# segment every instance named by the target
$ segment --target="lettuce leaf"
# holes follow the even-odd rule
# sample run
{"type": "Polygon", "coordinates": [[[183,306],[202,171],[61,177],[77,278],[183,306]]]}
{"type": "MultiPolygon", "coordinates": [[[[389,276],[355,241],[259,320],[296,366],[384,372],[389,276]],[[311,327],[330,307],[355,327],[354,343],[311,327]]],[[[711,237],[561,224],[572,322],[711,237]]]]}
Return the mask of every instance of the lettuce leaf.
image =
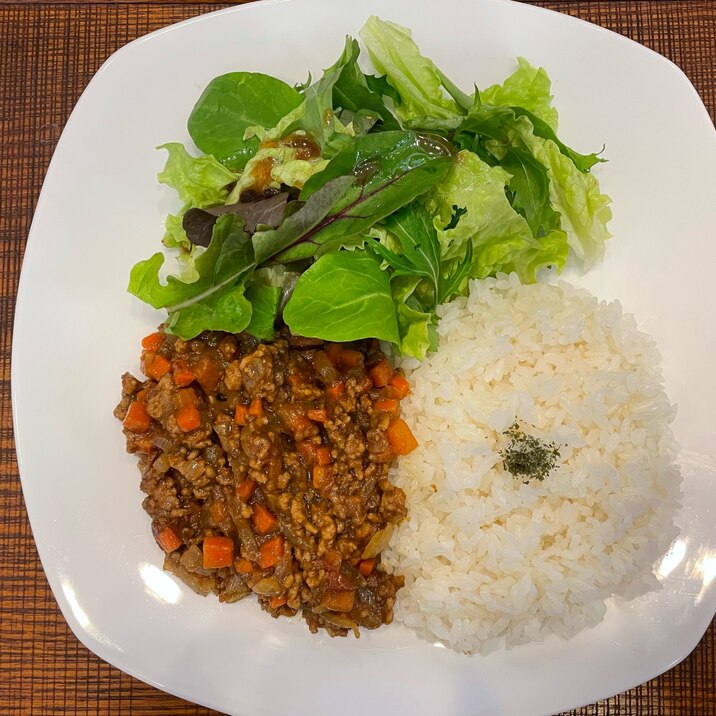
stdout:
{"type": "Polygon", "coordinates": [[[566,233],[560,229],[555,229],[548,234],[532,241],[527,247],[511,257],[503,266],[501,270],[507,273],[515,271],[524,283],[531,283],[536,281],[538,272],[544,268],[555,268],[558,274],[563,269],[567,260],[569,249],[566,233]]]}
{"type": "Polygon", "coordinates": [[[356,130],[368,132],[378,118],[382,118],[385,128],[399,127],[388,111],[379,92],[372,88],[381,85],[369,81],[356,65],[360,50],[356,41],[348,37],[343,52],[335,64],[325,70],[321,78],[303,91],[303,101],[284,116],[272,127],[251,126],[246,129],[245,139],[256,138],[262,140],[256,152],[246,165],[241,177],[229,196],[228,203],[236,203],[246,189],[253,187],[266,162],[270,162],[269,176],[262,189],[278,190],[283,185],[302,189],[310,177],[324,169],[330,158],[352,142],[356,135],[356,130]],[[306,135],[319,147],[320,155],[306,159],[299,148],[282,144],[281,140],[291,134],[306,135]],[[348,110],[352,120],[347,126],[339,119],[334,110],[334,102],[338,99],[343,110],[348,110]]]}
{"type": "Polygon", "coordinates": [[[586,270],[603,257],[605,241],[610,237],[607,227],[611,214],[609,197],[600,193],[598,182],[589,172],[591,167],[602,160],[595,155],[581,155],[562,144],[546,123],[522,108],[484,105],[477,102],[455,133],[454,141],[459,145],[474,150],[487,164],[496,164],[507,174],[506,185],[511,207],[524,217],[533,239],[539,242],[547,237],[542,246],[532,243],[532,250],[540,249],[534,258],[540,263],[544,257],[544,246],[553,246],[547,253],[545,265],[554,264],[561,268],[564,264],[562,244],[565,237],[578,265],[586,270]]]}
{"type": "Polygon", "coordinates": [[[301,275],[285,308],[283,316],[286,323],[294,334],[340,342],[372,337],[396,343],[400,340],[388,273],[381,270],[379,259],[372,254],[362,251],[338,251],[321,257],[301,275]]]}
{"type": "Polygon", "coordinates": [[[258,232],[252,237],[259,264],[272,257],[285,263],[308,258],[355,243],[362,243],[362,235],[373,225],[426,191],[444,176],[452,162],[452,148],[440,139],[405,131],[386,131],[359,137],[333,158],[324,170],[314,175],[307,183],[299,197],[307,202],[275,230],[258,232]]]}
{"type": "Polygon", "coordinates": [[[165,283],[160,282],[160,273],[165,259],[162,253],[156,253],[148,259],[137,263],[130,272],[129,292],[156,308],[168,307],[170,313],[177,311],[206,299],[225,288],[231,287],[253,270],[255,263],[250,237],[244,232],[244,219],[232,213],[219,217],[214,227],[210,246],[196,258],[195,267],[199,277],[192,283],[186,283],[170,275],[165,283]]]}
{"type": "Polygon", "coordinates": [[[165,247],[171,249],[179,249],[176,257],[177,261],[183,266],[181,279],[185,282],[189,283],[195,280],[197,276],[194,264],[193,245],[185,231],[183,225],[183,217],[188,208],[184,208],[180,214],[170,214],[166,217],[165,224],[165,231],[162,242],[165,247]]]}
{"type": "Polygon", "coordinates": [[[502,167],[488,165],[472,152],[462,149],[446,178],[436,186],[427,199],[427,207],[433,214],[444,260],[463,260],[470,246],[472,253],[469,272],[470,278],[484,278],[499,272],[515,271],[525,283],[534,281],[538,270],[545,266],[556,266],[559,270],[563,269],[568,249],[565,232],[555,229],[543,236],[535,237],[526,219],[510,204],[506,191],[510,176],[502,167]],[[455,222],[456,209],[460,211],[459,219],[455,222]]]}
{"type": "Polygon", "coordinates": [[[510,177],[506,171],[498,166],[491,167],[472,152],[461,150],[446,177],[434,187],[428,198],[427,205],[434,217],[433,221],[438,233],[443,259],[462,258],[466,250],[466,244],[472,241],[474,252],[471,276],[482,278],[501,268],[503,258],[524,248],[530,243],[531,233],[525,218],[516,212],[510,204],[505,191],[506,184],[510,177]],[[454,211],[454,207],[467,209],[453,228],[449,228],[454,211]]]}
{"type": "Polygon", "coordinates": [[[373,235],[366,245],[383,259],[385,267],[390,267],[391,288],[395,304],[400,338],[398,348],[401,353],[422,360],[428,351],[437,348],[437,336],[435,328],[437,322],[436,309],[438,305],[449,300],[462,291],[467,281],[472,259],[472,244],[468,242],[465,254],[461,261],[443,261],[440,256],[440,245],[431,216],[423,205],[416,200],[385,218],[379,230],[370,231],[373,235]]]}
{"type": "Polygon", "coordinates": [[[282,288],[252,281],[248,286],[244,295],[251,305],[251,318],[245,330],[252,335],[261,340],[273,340],[275,333],[275,324],[282,292],[282,288]]]}
{"type": "Polygon", "coordinates": [[[190,240],[183,227],[183,214],[178,215],[170,214],[165,221],[165,231],[162,242],[166,248],[179,250],[175,257],[180,267],[178,276],[182,282],[189,283],[197,280],[198,276],[195,266],[195,262],[196,254],[195,247],[190,240]]]}
{"type": "Polygon", "coordinates": [[[301,96],[298,91],[279,79],[261,73],[234,72],[215,77],[207,86],[190,114],[187,125],[189,133],[197,147],[203,152],[212,155],[226,166],[240,171],[258,148],[258,139],[244,139],[245,130],[250,126],[273,127],[279,119],[301,103],[301,96]]]}
{"type": "Polygon", "coordinates": [[[208,247],[211,241],[213,229],[219,216],[226,214],[237,214],[244,219],[244,227],[247,233],[252,234],[260,227],[265,228],[277,228],[282,222],[288,209],[289,193],[281,192],[255,202],[228,204],[202,208],[193,207],[185,212],[182,227],[189,241],[194,245],[208,247]]]}
{"type": "Polygon", "coordinates": [[[179,249],[177,260],[181,266],[180,278],[182,282],[189,283],[197,280],[198,274],[195,265],[197,252],[187,236],[182,224],[184,214],[189,208],[206,206],[223,203],[228,195],[228,186],[237,179],[238,175],[226,168],[210,156],[194,157],[187,152],[184,146],[178,143],[168,143],[157,148],[167,150],[168,156],[164,169],[158,174],[158,180],[174,189],[184,204],[179,214],[169,214],[165,221],[165,232],[162,242],[166,247],[179,249]]]}
{"type": "Polygon", "coordinates": [[[560,215],[560,227],[565,232],[568,245],[581,268],[586,271],[603,258],[605,250],[605,243],[611,236],[607,226],[612,217],[610,197],[601,193],[598,182],[592,174],[580,172],[572,161],[564,155],[553,141],[536,136],[531,132],[529,122],[523,119],[519,126],[520,135],[537,159],[545,166],[549,179],[549,192],[552,205],[560,215]]]}
{"type": "Polygon", "coordinates": [[[436,330],[436,319],[434,311],[424,307],[416,295],[416,290],[421,281],[420,277],[402,276],[397,276],[391,280],[391,287],[396,313],[399,335],[398,349],[401,354],[423,360],[428,352],[437,348],[438,338],[436,330]]]}
{"type": "Polygon", "coordinates": [[[189,340],[205,330],[225,331],[235,333],[239,333],[249,326],[252,315],[252,305],[244,294],[244,286],[243,281],[239,281],[235,284],[229,285],[207,296],[203,299],[170,313],[165,324],[165,329],[185,340],[189,340]]]}
{"type": "Polygon", "coordinates": [[[162,242],[166,248],[175,248],[191,250],[191,243],[183,227],[183,216],[180,214],[169,214],[165,221],[165,233],[162,242]]]}
{"type": "Polygon", "coordinates": [[[326,69],[320,79],[306,88],[303,93],[303,101],[296,107],[285,115],[270,130],[260,126],[247,127],[245,134],[246,139],[256,136],[263,142],[272,142],[298,131],[306,132],[319,147],[324,158],[329,158],[347,144],[355,134],[352,127],[346,127],[336,116],[333,105],[334,92],[343,75],[358,69],[356,65],[359,49],[358,44],[348,37],[342,54],[332,66],[326,69]]]}
{"type": "Polygon", "coordinates": [[[167,150],[168,156],[165,167],[158,175],[159,182],[172,187],[185,205],[200,207],[224,202],[228,195],[227,187],[238,179],[239,175],[226,168],[211,156],[192,157],[180,143],[167,143],[157,148],[167,150]]]}
{"type": "Polygon", "coordinates": [[[319,156],[309,159],[299,159],[300,149],[290,146],[281,145],[277,146],[261,146],[253,157],[248,161],[243,172],[226,200],[227,205],[240,202],[242,193],[248,189],[258,189],[260,194],[268,190],[280,191],[282,185],[301,189],[308,180],[314,174],[323,170],[329,161],[319,156]],[[264,176],[267,162],[270,166],[268,176],[264,176]],[[261,177],[260,186],[257,186],[257,177],[261,177]]]}
{"type": "Polygon", "coordinates": [[[388,130],[401,129],[395,117],[385,104],[384,97],[392,95],[394,91],[384,79],[366,75],[360,69],[357,62],[360,53],[360,49],[357,41],[349,37],[346,41],[341,71],[337,81],[333,87],[333,106],[356,113],[373,113],[379,117],[382,123],[382,128],[388,130]]]}
{"type": "Polygon", "coordinates": [[[421,54],[409,30],[394,23],[382,20],[372,15],[366,22],[359,34],[377,71],[385,75],[389,83],[397,92],[400,98],[400,103],[396,108],[397,116],[404,121],[424,117],[443,119],[451,119],[461,114],[453,99],[445,97],[442,88],[441,74],[433,62],[421,54]]]}
{"type": "Polygon", "coordinates": [[[544,68],[535,68],[526,59],[518,57],[518,69],[501,84],[496,84],[480,91],[480,97],[483,104],[496,105],[518,106],[527,110],[544,121],[556,132],[558,124],[558,114],[556,109],[552,107],[551,82],[544,68]]]}

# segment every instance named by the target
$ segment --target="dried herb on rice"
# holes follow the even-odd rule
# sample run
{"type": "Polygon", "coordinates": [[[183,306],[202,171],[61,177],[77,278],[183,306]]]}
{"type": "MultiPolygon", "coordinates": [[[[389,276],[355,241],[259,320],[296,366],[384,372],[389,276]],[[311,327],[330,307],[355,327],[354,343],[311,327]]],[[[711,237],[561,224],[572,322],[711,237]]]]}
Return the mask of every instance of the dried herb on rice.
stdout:
{"type": "Polygon", "coordinates": [[[560,448],[553,442],[547,443],[541,439],[525,433],[517,421],[502,434],[509,438],[509,443],[505,449],[500,451],[505,469],[516,478],[521,479],[527,484],[534,479],[541,481],[556,467],[560,466],[556,463],[560,455],[560,448]]]}

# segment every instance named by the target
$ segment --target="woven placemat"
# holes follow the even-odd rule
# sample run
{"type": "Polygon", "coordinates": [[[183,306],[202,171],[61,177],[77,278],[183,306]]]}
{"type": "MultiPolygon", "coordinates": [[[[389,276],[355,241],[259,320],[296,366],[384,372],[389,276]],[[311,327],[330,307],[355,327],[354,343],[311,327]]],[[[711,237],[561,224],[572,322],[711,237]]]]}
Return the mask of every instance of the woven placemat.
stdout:
{"type": "MultiPolygon", "coordinates": [[[[183,19],[224,6],[212,3],[55,3],[0,2],[0,716],[22,714],[49,716],[56,714],[153,714],[185,716],[217,713],[171,697],[116,670],[87,651],[70,632],[50,591],[38,559],[24,507],[13,444],[9,386],[12,315],[24,244],[47,164],[72,107],[94,72],[112,52],[136,37],[183,19]]],[[[588,2],[564,0],[532,3],[581,17],[633,38],[675,61],[692,80],[712,115],[716,118],[716,1],[629,0],[588,2]]],[[[693,654],[670,672],[631,691],[603,702],[570,712],[571,716],[716,716],[716,631],[713,624],[693,654]]]]}

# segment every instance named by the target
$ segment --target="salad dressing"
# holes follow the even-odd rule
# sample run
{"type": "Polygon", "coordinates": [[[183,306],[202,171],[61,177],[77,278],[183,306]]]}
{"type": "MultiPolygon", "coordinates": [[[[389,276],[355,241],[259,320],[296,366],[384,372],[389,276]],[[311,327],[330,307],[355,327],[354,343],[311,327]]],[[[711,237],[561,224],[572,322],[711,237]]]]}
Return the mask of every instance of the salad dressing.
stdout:
{"type": "Polygon", "coordinates": [[[258,195],[262,195],[265,191],[272,180],[271,171],[275,163],[274,157],[267,157],[254,163],[251,169],[251,176],[254,180],[250,188],[258,195]]]}
{"type": "Polygon", "coordinates": [[[321,152],[318,146],[309,135],[305,134],[294,133],[288,135],[280,140],[280,145],[295,149],[295,158],[299,160],[309,160],[317,158],[321,156],[321,152]]]}

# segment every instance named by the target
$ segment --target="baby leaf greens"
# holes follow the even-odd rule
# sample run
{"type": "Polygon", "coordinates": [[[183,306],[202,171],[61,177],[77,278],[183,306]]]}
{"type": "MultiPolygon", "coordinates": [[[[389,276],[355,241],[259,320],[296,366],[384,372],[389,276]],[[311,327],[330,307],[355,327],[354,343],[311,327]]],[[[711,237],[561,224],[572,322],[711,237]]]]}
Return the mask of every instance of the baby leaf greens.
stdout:
{"type": "Polygon", "coordinates": [[[196,261],[197,280],[190,283],[184,282],[173,276],[169,276],[166,284],[160,283],[159,274],[164,262],[163,253],[156,253],[149,259],[136,264],[131,271],[129,291],[155,308],[171,307],[183,306],[196,302],[220,290],[251,270],[255,264],[250,237],[243,231],[243,220],[238,215],[224,215],[217,220],[208,249],[199,255],[196,261]]]}
{"type": "Polygon", "coordinates": [[[213,156],[228,167],[241,170],[258,148],[259,140],[255,138],[245,139],[244,135],[248,127],[256,125],[267,127],[274,126],[282,117],[301,104],[302,98],[299,92],[280,80],[260,73],[234,72],[217,77],[211,81],[199,99],[188,120],[188,130],[192,139],[200,150],[213,156]]]}
{"type": "Polygon", "coordinates": [[[279,320],[297,334],[337,341],[373,337],[393,343],[399,352],[419,358],[437,347],[436,317],[438,306],[466,292],[468,280],[515,270],[523,281],[533,281],[545,266],[562,270],[569,258],[585,269],[602,258],[610,216],[609,201],[590,172],[602,158],[577,152],[559,140],[548,75],[519,57],[517,70],[501,84],[466,93],[421,52],[407,29],[372,16],[359,34],[380,77],[365,73],[358,64],[360,45],[349,36],[337,61],[315,82],[295,87],[261,73],[234,72],[212,79],[189,116],[188,133],[203,155],[195,158],[180,144],[165,144],[169,159],[158,180],[176,189],[183,207],[167,218],[164,245],[174,251],[178,264],[168,272],[160,252],[132,268],[129,291],[154,307],[167,309],[166,329],[187,340],[206,330],[245,331],[269,341],[279,320]]]}
{"type": "Polygon", "coordinates": [[[417,201],[388,216],[383,225],[399,244],[399,252],[392,250],[380,242],[373,242],[369,245],[392,269],[391,273],[394,299],[396,304],[400,341],[396,341],[404,351],[412,355],[422,355],[426,348],[436,348],[432,327],[437,306],[450,300],[459,293],[468,277],[472,258],[472,247],[469,243],[462,261],[443,261],[437,233],[427,209],[417,201]]]}
{"type": "Polygon", "coordinates": [[[259,262],[275,255],[281,262],[288,262],[341,248],[361,237],[365,231],[427,190],[446,174],[451,164],[453,148],[438,139],[412,132],[397,131],[365,135],[355,140],[332,159],[325,169],[308,180],[300,196],[307,202],[277,230],[254,235],[254,245],[259,262]],[[299,214],[305,214],[302,222],[297,221],[299,214]]]}
{"type": "Polygon", "coordinates": [[[304,273],[295,288],[291,299],[284,310],[284,320],[291,330],[298,335],[320,336],[327,340],[340,342],[372,337],[395,343],[399,342],[398,327],[388,273],[380,269],[380,261],[374,256],[363,251],[357,252],[339,251],[323,255],[304,273]]]}

